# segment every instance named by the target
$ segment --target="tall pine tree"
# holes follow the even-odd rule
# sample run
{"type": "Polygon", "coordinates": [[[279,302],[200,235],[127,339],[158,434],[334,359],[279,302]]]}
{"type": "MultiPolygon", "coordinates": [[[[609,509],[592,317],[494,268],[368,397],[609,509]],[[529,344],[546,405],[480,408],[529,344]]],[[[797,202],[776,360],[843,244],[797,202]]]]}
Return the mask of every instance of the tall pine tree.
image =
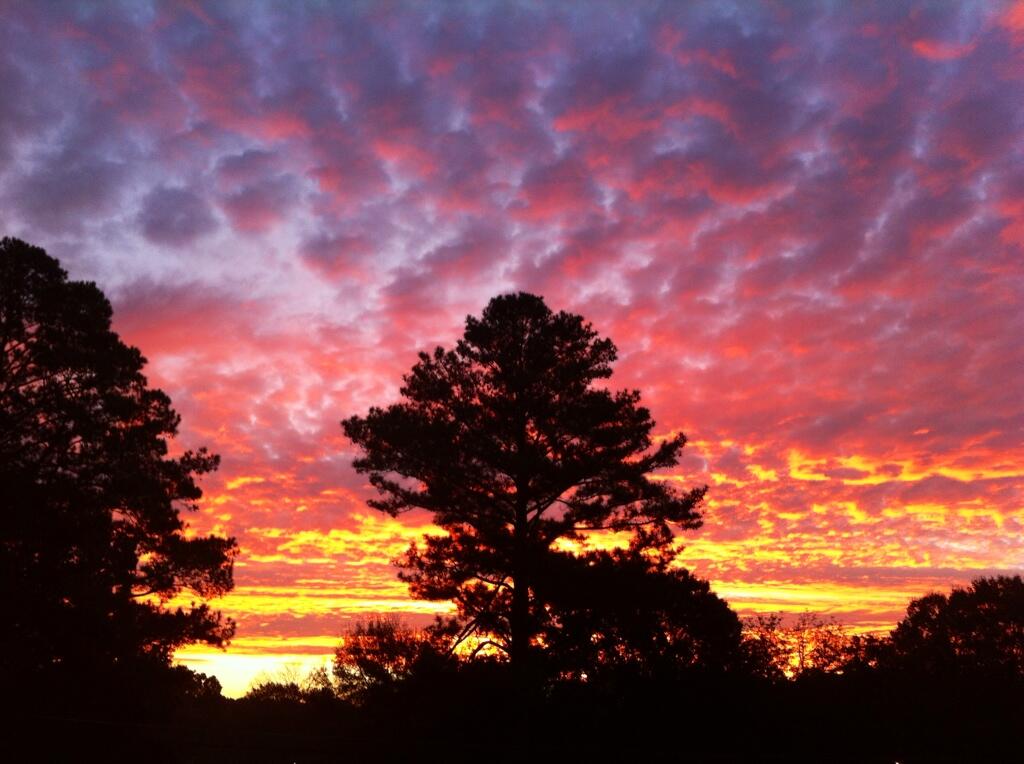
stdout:
{"type": "Polygon", "coordinates": [[[426,537],[423,546],[414,545],[404,557],[402,575],[418,598],[454,600],[468,632],[475,631],[508,655],[514,666],[528,665],[536,639],[548,622],[548,613],[537,594],[554,544],[599,529],[631,532],[633,551],[667,550],[673,538],[672,525],[682,529],[698,528],[705,487],[683,492],[650,477],[653,471],[675,465],[686,440],[681,433],[655,443],[651,435],[654,423],[637,390],[610,391],[597,383],[611,376],[617,349],[578,315],[552,312],[539,296],[521,293],[493,298],[480,318],[467,317],[464,336],[453,349],[423,353],[404,381],[400,402],[343,421],[344,432],[362,450],[354,465],[381,494],[369,505],[393,515],[415,508],[428,509],[447,534],[426,537]]]}

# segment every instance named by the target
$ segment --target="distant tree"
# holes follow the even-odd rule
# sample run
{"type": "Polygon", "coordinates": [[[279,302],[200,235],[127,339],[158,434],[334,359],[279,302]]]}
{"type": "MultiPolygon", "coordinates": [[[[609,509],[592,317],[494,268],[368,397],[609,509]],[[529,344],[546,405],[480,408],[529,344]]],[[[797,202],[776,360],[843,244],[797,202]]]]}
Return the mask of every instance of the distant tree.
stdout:
{"type": "Polygon", "coordinates": [[[171,672],[180,678],[181,683],[185,685],[185,691],[181,694],[194,699],[217,700],[222,699],[222,686],[216,677],[193,671],[183,666],[173,666],[171,672]]]}
{"type": "Polygon", "coordinates": [[[686,438],[677,433],[656,441],[651,437],[654,423],[637,390],[613,392],[595,383],[610,377],[617,350],[610,340],[601,338],[581,316],[550,310],[539,296],[520,293],[493,298],[480,318],[467,317],[464,336],[453,349],[422,353],[401,387],[402,401],[343,421],[344,432],[363,453],[353,464],[382,495],[369,505],[393,515],[415,508],[428,509],[447,535],[428,536],[422,548],[414,544],[402,561],[404,578],[417,598],[454,600],[467,628],[484,634],[517,665],[528,664],[547,615],[537,595],[545,560],[557,540],[578,539],[583,532],[602,529],[631,532],[634,551],[668,547],[673,537],[671,526],[696,529],[701,521],[698,507],[707,488],[679,492],[669,482],[650,479],[653,471],[675,465],[686,438]]]}
{"type": "Polygon", "coordinates": [[[634,676],[665,679],[698,669],[705,671],[745,671],[741,621],[727,603],[712,592],[708,583],[683,569],[669,567],[668,560],[625,550],[610,552],[598,551],[579,556],[564,553],[551,555],[537,592],[549,615],[540,636],[554,673],[592,680],[604,674],[621,674],[624,670],[634,676]]]}
{"type": "Polygon", "coordinates": [[[304,691],[297,682],[284,682],[267,679],[255,683],[249,688],[244,696],[247,700],[276,703],[300,704],[304,702],[304,691]]]}
{"type": "Polygon", "coordinates": [[[905,617],[892,632],[890,653],[885,661],[890,667],[933,676],[959,675],[978,677],[1024,679],[1024,580],[1018,575],[975,579],[967,588],[954,587],[950,594],[934,593],[911,601],[905,617]]]}
{"type": "Polygon", "coordinates": [[[175,436],[180,421],[165,393],[149,387],[141,371],[145,361],[138,349],[125,345],[111,329],[111,306],[95,284],[71,281],[55,259],[19,240],[0,240],[0,552],[0,587],[6,616],[0,634],[0,655],[5,677],[38,678],[43,672],[106,677],[130,671],[131,664],[167,666],[175,648],[198,641],[220,646],[231,637],[235,625],[201,603],[170,609],[163,603],[186,590],[203,599],[223,594],[232,588],[234,539],[187,535],[179,512],[194,509],[201,494],[195,478],[216,468],[218,459],[204,450],[168,457],[168,441],[175,436]]]}
{"type": "Polygon", "coordinates": [[[783,620],[781,614],[758,614],[744,620],[744,632],[743,643],[752,673],[765,679],[776,681],[783,680],[792,673],[791,647],[783,625],[783,620]]]}
{"type": "Polygon", "coordinates": [[[884,657],[891,652],[891,641],[888,635],[865,634],[850,635],[843,651],[842,662],[837,671],[847,675],[858,674],[863,674],[876,671],[884,657]]]}
{"type": "Polygon", "coordinates": [[[357,700],[369,692],[390,687],[411,676],[413,672],[428,665],[435,666],[448,660],[448,652],[443,644],[444,639],[443,620],[432,630],[415,631],[394,618],[384,616],[357,623],[342,639],[333,659],[334,690],[340,697],[350,700],[357,700]]]}
{"type": "Polygon", "coordinates": [[[247,700],[270,704],[304,705],[313,704],[325,705],[337,700],[334,684],[330,675],[323,666],[312,669],[304,676],[294,666],[286,666],[272,674],[265,673],[258,676],[252,683],[243,697],[247,700]]]}
{"type": "Polygon", "coordinates": [[[825,673],[833,673],[841,670],[845,663],[850,649],[850,638],[845,627],[833,618],[826,618],[810,613],[802,613],[790,628],[794,672],[798,676],[808,672],[825,673]]]}
{"type": "Polygon", "coordinates": [[[833,619],[828,619],[812,613],[802,613],[788,624],[780,614],[760,614],[746,621],[744,641],[748,662],[754,673],[769,679],[798,678],[809,674],[842,673],[851,662],[865,660],[867,642],[862,638],[851,637],[844,626],[833,619]]]}

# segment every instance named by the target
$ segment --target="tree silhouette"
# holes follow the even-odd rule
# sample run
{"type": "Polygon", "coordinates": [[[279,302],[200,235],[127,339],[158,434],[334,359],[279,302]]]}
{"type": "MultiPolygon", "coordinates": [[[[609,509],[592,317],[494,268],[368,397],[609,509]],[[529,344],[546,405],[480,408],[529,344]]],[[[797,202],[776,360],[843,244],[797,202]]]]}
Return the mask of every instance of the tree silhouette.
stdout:
{"type": "Polygon", "coordinates": [[[359,622],[345,635],[335,653],[332,668],[335,681],[334,688],[339,697],[350,700],[358,700],[369,692],[389,687],[411,676],[413,672],[427,664],[436,665],[444,663],[449,658],[436,637],[444,630],[440,628],[431,631],[417,632],[392,617],[377,617],[364,622],[359,622]]]}
{"type": "Polygon", "coordinates": [[[666,482],[651,480],[650,472],[675,465],[686,438],[678,433],[654,443],[651,434],[654,423],[637,390],[613,392],[596,383],[611,376],[616,347],[576,314],[553,313],[539,296],[521,293],[493,298],[479,318],[467,317],[464,335],[452,351],[438,347],[433,354],[422,353],[401,387],[402,401],[343,421],[344,432],[363,452],[353,463],[382,495],[369,505],[393,515],[415,508],[427,509],[448,535],[428,536],[422,548],[415,544],[402,559],[403,575],[415,597],[454,600],[469,632],[482,632],[517,665],[530,664],[533,645],[547,617],[537,593],[545,562],[555,542],[600,529],[631,532],[633,551],[667,549],[673,538],[670,524],[692,529],[700,525],[699,505],[707,488],[679,492],[666,482]]]}
{"type": "Polygon", "coordinates": [[[175,436],[179,419],[163,391],[149,388],[141,370],[145,361],[137,348],[126,346],[110,328],[112,310],[95,284],[71,281],[55,259],[21,241],[5,238],[0,243],[0,481],[3,494],[0,534],[0,587],[7,615],[0,636],[0,656],[6,676],[38,680],[50,671],[62,676],[94,676],[103,682],[142,666],[166,666],[177,646],[199,641],[221,646],[233,634],[234,624],[202,604],[170,609],[162,603],[186,589],[205,599],[231,590],[234,539],[187,536],[179,511],[194,509],[201,493],[194,478],[217,467],[217,457],[201,450],[168,457],[168,440],[175,436]]]}
{"type": "Polygon", "coordinates": [[[842,672],[851,664],[865,661],[869,642],[849,635],[845,627],[834,619],[828,619],[806,611],[787,626],[781,614],[759,614],[746,621],[744,643],[750,667],[754,673],[768,679],[798,678],[816,674],[842,672]]]}
{"type": "Polygon", "coordinates": [[[934,593],[912,601],[908,607],[906,616],[891,633],[890,656],[886,661],[889,666],[931,676],[963,676],[1024,679],[1024,580],[1018,575],[975,579],[967,588],[954,587],[949,595],[934,593]]]}
{"type": "Polygon", "coordinates": [[[667,558],[658,558],[632,551],[619,550],[614,552],[596,551],[580,556],[562,553],[550,555],[544,575],[538,579],[538,595],[549,616],[541,633],[547,659],[552,665],[552,674],[597,680],[604,674],[630,673],[633,677],[667,679],[698,669],[704,671],[742,670],[745,666],[741,622],[733,610],[710,590],[709,584],[680,568],[669,568],[667,558]]]}

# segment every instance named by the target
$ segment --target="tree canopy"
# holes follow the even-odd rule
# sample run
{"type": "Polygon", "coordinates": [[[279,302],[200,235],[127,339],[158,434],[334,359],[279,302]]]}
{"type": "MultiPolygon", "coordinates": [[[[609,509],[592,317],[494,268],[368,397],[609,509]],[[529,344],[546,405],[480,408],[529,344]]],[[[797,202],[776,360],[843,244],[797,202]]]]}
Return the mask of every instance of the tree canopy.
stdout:
{"type": "Polygon", "coordinates": [[[719,672],[746,669],[741,620],[726,602],[712,592],[708,583],[684,569],[667,565],[667,560],[628,550],[593,551],[583,555],[556,553],[549,555],[543,576],[538,577],[538,593],[550,616],[541,633],[546,659],[554,674],[568,678],[583,678],[592,682],[607,674],[613,676],[628,673],[631,677],[668,679],[692,671],[719,672]]]}
{"type": "Polygon", "coordinates": [[[166,394],[148,386],[141,351],[124,343],[111,329],[112,307],[95,284],[70,281],[58,262],[40,249],[7,237],[0,242],[0,482],[4,489],[0,513],[0,585],[7,615],[0,636],[0,657],[8,676],[52,671],[108,675],[112,667],[137,661],[166,666],[175,648],[193,641],[221,645],[233,635],[234,624],[202,603],[170,609],[163,604],[186,589],[203,599],[230,591],[235,545],[234,539],[187,534],[181,511],[194,510],[201,493],[196,477],[217,468],[218,458],[202,449],[169,456],[168,443],[177,433],[179,418],[166,394]]]}
{"type": "Polygon", "coordinates": [[[447,664],[451,659],[443,639],[443,630],[438,623],[433,630],[417,632],[392,617],[378,617],[358,622],[343,637],[335,652],[332,667],[335,691],[339,697],[355,701],[373,691],[386,689],[413,675],[416,671],[435,670],[447,664]]]}
{"type": "Polygon", "coordinates": [[[415,508],[427,509],[447,534],[427,537],[422,547],[414,545],[401,561],[413,595],[430,599],[453,599],[469,631],[483,633],[515,663],[524,663],[550,616],[538,594],[548,559],[557,542],[581,540],[587,532],[599,530],[629,531],[633,552],[667,550],[673,540],[673,528],[690,529],[701,525],[699,507],[707,487],[681,491],[650,473],[675,465],[686,440],[679,432],[656,440],[651,434],[655,424],[636,390],[612,391],[600,383],[611,376],[617,348],[579,315],[551,311],[539,296],[521,293],[492,298],[481,317],[467,317],[464,336],[451,351],[438,346],[432,355],[424,352],[404,380],[400,402],[343,421],[344,432],[362,452],[353,464],[380,493],[369,505],[393,515],[415,508]]]}
{"type": "Polygon", "coordinates": [[[1024,579],[1019,576],[978,577],[968,587],[954,587],[950,594],[933,593],[914,600],[908,605],[907,614],[892,632],[887,663],[894,668],[935,676],[965,675],[1024,679],[1024,579]]]}

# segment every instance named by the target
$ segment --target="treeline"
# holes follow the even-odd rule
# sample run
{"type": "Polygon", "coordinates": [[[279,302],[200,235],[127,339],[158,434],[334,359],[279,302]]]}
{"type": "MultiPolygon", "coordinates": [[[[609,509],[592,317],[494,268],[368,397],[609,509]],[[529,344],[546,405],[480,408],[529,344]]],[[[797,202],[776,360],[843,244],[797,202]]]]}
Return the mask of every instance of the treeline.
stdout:
{"type": "MultiPolygon", "coordinates": [[[[585,666],[574,653],[569,660],[546,652],[542,672],[527,686],[498,651],[488,656],[470,648],[451,651],[451,623],[415,631],[388,617],[361,623],[342,638],[329,672],[323,669],[301,679],[261,681],[233,706],[242,718],[305,720],[309,731],[336,729],[340,719],[372,738],[388,739],[386,750],[397,758],[412,756],[431,740],[457,756],[475,752],[500,760],[515,760],[518,755],[671,756],[680,761],[836,761],[865,762],[984,761],[1021,752],[1024,705],[1024,581],[1020,576],[979,578],[946,594],[931,594],[911,602],[904,617],[888,636],[852,635],[839,623],[805,615],[786,625],[778,616],[750,619],[740,635],[723,628],[715,653],[694,661],[680,653],[671,657],[652,643],[654,635],[680,634],[707,629],[702,614],[674,614],[653,628],[643,608],[636,611],[642,643],[619,644],[615,650],[594,650],[585,666]],[[388,729],[406,730],[410,736],[390,737],[388,729]],[[455,728],[456,740],[442,741],[455,728]]],[[[608,643],[608,632],[591,632],[591,641],[608,643]]],[[[651,594],[642,588],[634,590],[639,603],[651,594]]]]}
{"type": "Polygon", "coordinates": [[[687,439],[681,432],[659,433],[637,390],[613,390],[607,385],[618,350],[579,315],[551,311],[540,297],[524,293],[496,296],[452,348],[424,352],[402,382],[400,401],[343,420],[342,428],[359,453],[352,465],[378,493],[369,506],[391,515],[426,509],[443,533],[427,536],[396,561],[413,597],[454,602],[456,614],[416,633],[384,619],[365,623],[344,638],[332,668],[297,682],[265,682],[240,701],[225,700],[215,679],[171,665],[175,649],[188,644],[228,645],[236,626],[204,601],[232,590],[235,540],[187,533],[183,515],[198,508],[200,476],[217,468],[218,458],[202,449],[169,457],[180,419],[164,393],[147,386],[143,356],[111,331],[112,307],[95,285],[70,281],[55,259],[22,241],[0,240],[0,588],[5,609],[0,631],[0,677],[11,711],[4,716],[7,758],[31,761],[190,761],[484,760],[668,757],[680,761],[978,761],[1008,753],[1019,758],[1024,668],[1024,587],[1019,577],[982,578],[966,588],[918,599],[887,638],[849,637],[832,624],[811,621],[795,629],[769,618],[745,625],[708,584],[677,565],[677,533],[700,528],[707,486],[680,488],[674,469],[687,439]],[[586,541],[609,530],[627,541],[618,551],[593,550],[586,541]],[[197,600],[186,608],[167,605],[184,594],[197,600]]]}
{"type": "MultiPolygon", "coordinates": [[[[914,600],[896,628],[884,638],[851,635],[837,623],[806,617],[786,626],[773,617],[746,623],[735,648],[707,661],[668,656],[649,642],[593,652],[585,665],[576,654],[548,654],[529,682],[498,651],[451,649],[455,623],[443,621],[426,630],[414,630],[389,617],[360,623],[341,639],[330,669],[291,679],[264,679],[239,700],[221,698],[217,686],[180,667],[121,686],[126,696],[99,709],[79,706],[42,719],[16,716],[20,732],[32,731],[38,760],[70,760],[100,753],[104,760],[190,762],[251,761],[258,762],[407,761],[415,758],[494,761],[662,758],[675,761],[922,762],[1012,761],[1019,759],[1024,690],[1024,581],[1019,576],[976,579],[970,586],[914,600]]],[[[653,633],[645,620],[637,634],[683,633],[705,627],[676,615],[653,633]]]]}

